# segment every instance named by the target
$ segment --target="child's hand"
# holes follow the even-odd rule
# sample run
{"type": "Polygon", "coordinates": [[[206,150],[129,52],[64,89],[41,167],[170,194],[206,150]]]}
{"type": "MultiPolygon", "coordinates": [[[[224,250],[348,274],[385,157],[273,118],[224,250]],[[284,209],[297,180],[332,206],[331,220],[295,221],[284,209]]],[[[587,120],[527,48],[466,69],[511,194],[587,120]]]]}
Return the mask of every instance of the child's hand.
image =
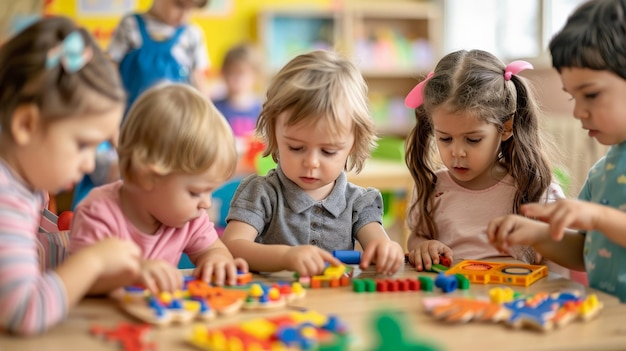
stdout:
{"type": "Polygon", "coordinates": [[[372,261],[376,263],[376,272],[389,275],[395,274],[400,269],[404,263],[404,253],[402,247],[397,242],[390,240],[385,237],[384,239],[373,241],[368,243],[363,254],[360,265],[361,269],[366,269],[372,261]]]}
{"type": "Polygon", "coordinates": [[[549,229],[547,224],[518,215],[506,215],[491,220],[487,227],[487,235],[489,240],[500,252],[508,254],[509,247],[516,245],[533,246],[549,238],[549,229]]]}
{"type": "Polygon", "coordinates": [[[284,265],[288,270],[296,272],[301,276],[306,277],[321,274],[326,267],[326,262],[334,266],[338,266],[342,264],[339,260],[332,256],[332,254],[315,246],[310,245],[292,246],[282,258],[284,265]]]}
{"type": "Polygon", "coordinates": [[[439,264],[439,258],[441,254],[453,261],[453,252],[448,246],[437,240],[428,240],[421,243],[416,249],[410,250],[409,255],[409,262],[414,265],[417,271],[430,270],[433,264],[439,264]]]}
{"type": "Polygon", "coordinates": [[[115,237],[111,237],[102,240],[93,245],[87,247],[79,252],[98,260],[100,267],[100,275],[113,276],[122,273],[133,278],[140,274],[141,256],[141,250],[134,242],[120,239],[115,237]]]}
{"type": "Polygon", "coordinates": [[[527,204],[522,206],[520,210],[525,216],[538,219],[549,224],[549,232],[552,239],[559,241],[563,238],[564,232],[566,228],[571,228],[587,230],[592,230],[596,228],[598,219],[602,214],[602,209],[601,205],[591,203],[572,199],[564,199],[547,204],[527,204]]]}
{"type": "Polygon", "coordinates": [[[241,258],[234,258],[214,252],[200,259],[199,263],[193,273],[194,276],[208,283],[213,283],[219,286],[224,285],[225,281],[229,285],[236,285],[237,275],[238,271],[245,273],[248,273],[248,265],[246,261],[241,258]]]}
{"type": "Polygon", "coordinates": [[[142,264],[141,280],[140,283],[153,293],[157,293],[162,291],[173,292],[182,289],[184,279],[181,272],[176,267],[165,261],[161,260],[144,260],[142,264]]]}

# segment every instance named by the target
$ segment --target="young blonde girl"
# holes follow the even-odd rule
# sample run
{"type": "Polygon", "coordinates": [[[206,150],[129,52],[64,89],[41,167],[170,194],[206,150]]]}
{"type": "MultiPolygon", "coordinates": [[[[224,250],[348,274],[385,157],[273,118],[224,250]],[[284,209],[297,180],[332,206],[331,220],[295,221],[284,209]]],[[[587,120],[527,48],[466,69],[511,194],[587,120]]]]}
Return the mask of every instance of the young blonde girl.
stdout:
{"type": "Polygon", "coordinates": [[[45,198],[44,192],[55,192],[72,187],[84,174],[93,170],[95,149],[103,141],[113,139],[117,133],[125,102],[125,95],[116,71],[87,32],[65,18],[49,17],[33,24],[3,44],[0,52],[0,329],[17,334],[38,334],[64,319],[68,312],[87,292],[94,283],[106,276],[119,276],[118,284],[130,283],[138,275],[140,250],[134,243],[112,238],[77,252],[54,270],[42,272],[39,267],[36,235],[45,198]]]}
{"type": "MultiPolygon", "coordinates": [[[[122,180],[94,189],[77,207],[71,229],[71,251],[77,250],[109,237],[118,237],[135,242],[142,250],[141,278],[135,283],[144,285],[153,291],[162,290],[170,291],[181,288],[184,278],[176,267],[184,251],[195,265],[194,276],[209,282],[235,284],[237,269],[247,272],[247,265],[241,260],[235,260],[219,238],[206,211],[211,205],[211,193],[233,174],[236,164],[236,154],[233,135],[226,121],[210,102],[191,86],[180,84],[166,84],[147,90],[133,105],[122,126],[118,150],[122,180]]],[[[100,280],[90,293],[108,292],[117,285],[114,278],[100,280]]]]}
{"type": "MultiPolygon", "coordinates": [[[[439,263],[439,255],[454,259],[485,259],[504,255],[489,245],[485,232],[489,220],[503,214],[517,213],[522,204],[537,201],[550,201],[563,196],[561,189],[552,183],[551,168],[545,154],[538,128],[538,109],[527,83],[517,72],[533,66],[520,60],[506,65],[490,53],[480,50],[462,51],[451,53],[442,58],[433,72],[410,92],[406,99],[407,106],[416,109],[416,124],[407,141],[406,161],[415,182],[416,192],[410,209],[409,222],[412,232],[408,241],[409,259],[417,270],[430,269],[432,263],[439,263]],[[436,165],[434,151],[436,147],[444,167],[436,165]]],[[[506,254],[528,263],[535,263],[534,250],[519,245],[506,254]]]]}
{"type": "Polygon", "coordinates": [[[626,31],[626,0],[598,0],[585,2],[568,19],[564,27],[550,42],[553,65],[560,74],[564,90],[572,95],[575,105],[573,116],[581,121],[582,127],[601,144],[611,146],[607,154],[592,167],[577,200],[564,200],[549,204],[529,204],[521,207],[521,214],[538,219],[544,222],[535,221],[519,216],[506,216],[495,219],[489,224],[488,235],[495,246],[504,252],[508,251],[510,246],[518,244],[531,245],[547,258],[568,268],[587,272],[590,286],[618,297],[622,303],[626,303],[626,218],[626,190],[624,186],[626,169],[626,48],[624,38],[626,31]],[[566,230],[570,227],[581,231],[566,230]]]}
{"type": "Polygon", "coordinates": [[[344,170],[361,170],[375,142],[375,127],[368,113],[366,84],[355,66],[335,53],[324,51],[315,51],[296,57],[280,70],[270,85],[257,126],[257,132],[267,146],[264,155],[271,155],[279,166],[265,176],[250,176],[242,182],[232,200],[223,239],[234,255],[246,258],[252,270],[261,271],[291,270],[305,276],[321,273],[327,263],[340,264],[329,252],[336,250],[353,250],[357,239],[364,248],[361,266],[366,267],[375,260],[377,272],[393,274],[402,266],[404,256],[400,245],[390,240],[382,227],[382,199],[379,191],[356,186],[348,182],[344,170]]]}

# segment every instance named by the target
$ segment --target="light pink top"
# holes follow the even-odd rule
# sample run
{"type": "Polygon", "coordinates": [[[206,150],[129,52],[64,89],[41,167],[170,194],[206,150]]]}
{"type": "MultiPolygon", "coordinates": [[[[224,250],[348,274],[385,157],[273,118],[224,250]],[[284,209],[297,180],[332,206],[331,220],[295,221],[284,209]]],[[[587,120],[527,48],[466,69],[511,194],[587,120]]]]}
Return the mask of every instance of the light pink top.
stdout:
{"type": "Polygon", "coordinates": [[[42,272],[40,268],[36,235],[40,223],[44,194],[30,189],[16,177],[4,162],[0,160],[0,329],[19,334],[31,334],[40,333],[62,320],[67,313],[67,297],[65,287],[59,276],[53,271],[42,272]]]}
{"type": "MultiPolygon", "coordinates": [[[[512,176],[507,175],[500,182],[489,188],[481,190],[469,190],[457,184],[450,176],[446,169],[436,172],[438,179],[434,192],[437,206],[434,218],[438,231],[438,240],[450,247],[453,252],[455,260],[466,259],[485,259],[497,257],[510,257],[497,251],[488,241],[486,234],[486,227],[490,220],[496,217],[512,213],[512,205],[516,190],[512,176]]],[[[512,249],[511,253],[514,258],[529,263],[534,263],[534,249],[520,246],[512,249]]],[[[560,187],[555,183],[551,184],[542,202],[551,202],[565,197],[560,187]]],[[[418,213],[414,213],[409,216],[409,225],[412,229],[417,221],[418,213]]],[[[431,240],[433,236],[421,237],[421,241],[431,240]]]]}
{"type": "Polygon", "coordinates": [[[76,208],[71,226],[70,241],[70,251],[75,252],[81,248],[92,244],[104,238],[113,236],[134,241],[142,250],[144,259],[155,259],[164,260],[176,266],[183,252],[192,255],[205,250],[211,246],[218,237],[213,224],[204,210],[199,217],[188,222],[180,228],[169,227],[162,225],[155,234],[146,234],[138,230],[122,213],[119,192],[122,184],[122,180],[92,189],[89,194],[76,208]]]}

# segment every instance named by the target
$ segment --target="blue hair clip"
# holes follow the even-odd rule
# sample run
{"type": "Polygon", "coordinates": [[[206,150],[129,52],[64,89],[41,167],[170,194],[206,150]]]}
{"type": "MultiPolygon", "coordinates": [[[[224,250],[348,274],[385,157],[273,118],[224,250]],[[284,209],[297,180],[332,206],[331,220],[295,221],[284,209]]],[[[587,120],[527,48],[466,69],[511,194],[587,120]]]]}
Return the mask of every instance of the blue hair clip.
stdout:
{"type": "Polygon", "coordinates": [[[41,19],[41,16],[37,15],[32,15],[18,14],[13,18],[11,22],[11,26],[10,35],[14,36],[18,34],[41,19]]]}
{"type": "Polygon", "coordinates": [[[57,46],[49,50],[46,61],[46,68],[53,68],[60,64],[61,64],[68,73],[74,73],[80,70],[89,62],[92,57],[92,49],[86,46],[84,39],[79,31],[73,31],[57,46]]]}

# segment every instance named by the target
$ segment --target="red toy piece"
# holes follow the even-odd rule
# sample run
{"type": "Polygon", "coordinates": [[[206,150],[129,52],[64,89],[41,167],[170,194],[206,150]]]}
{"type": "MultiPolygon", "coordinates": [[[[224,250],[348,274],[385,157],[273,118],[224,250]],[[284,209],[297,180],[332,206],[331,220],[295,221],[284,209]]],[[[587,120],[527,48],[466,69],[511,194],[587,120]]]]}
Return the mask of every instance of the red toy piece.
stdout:
{"type": "Polygon", "coordinates": [[[91,335],[103,337],[107,342],[117,342],[123,351],[156,351],[158,346],[153,342],[148,342],[148,335],[152,328],[149,324],[132,324],[123,322],[112,328],[107,328],[96,325],[91,327],[90,331],[91,335]]]}
{"type": "Polygon", "coordinates": [[[445,256],[441,255],[440,254],[439,259],[440,264],[449,268],[450,268],[452,263],[450,259],[451,258],[449,258],[445,256]]]}
{"type": "Polygon", "coordinates": [[[57,220],[57,226],[60,232],[61,231],[66,231],[70,230],[70,226],[73,218],[73,212],[71,211],[65,211],[61,213],[60,213],[57,220]]]}

